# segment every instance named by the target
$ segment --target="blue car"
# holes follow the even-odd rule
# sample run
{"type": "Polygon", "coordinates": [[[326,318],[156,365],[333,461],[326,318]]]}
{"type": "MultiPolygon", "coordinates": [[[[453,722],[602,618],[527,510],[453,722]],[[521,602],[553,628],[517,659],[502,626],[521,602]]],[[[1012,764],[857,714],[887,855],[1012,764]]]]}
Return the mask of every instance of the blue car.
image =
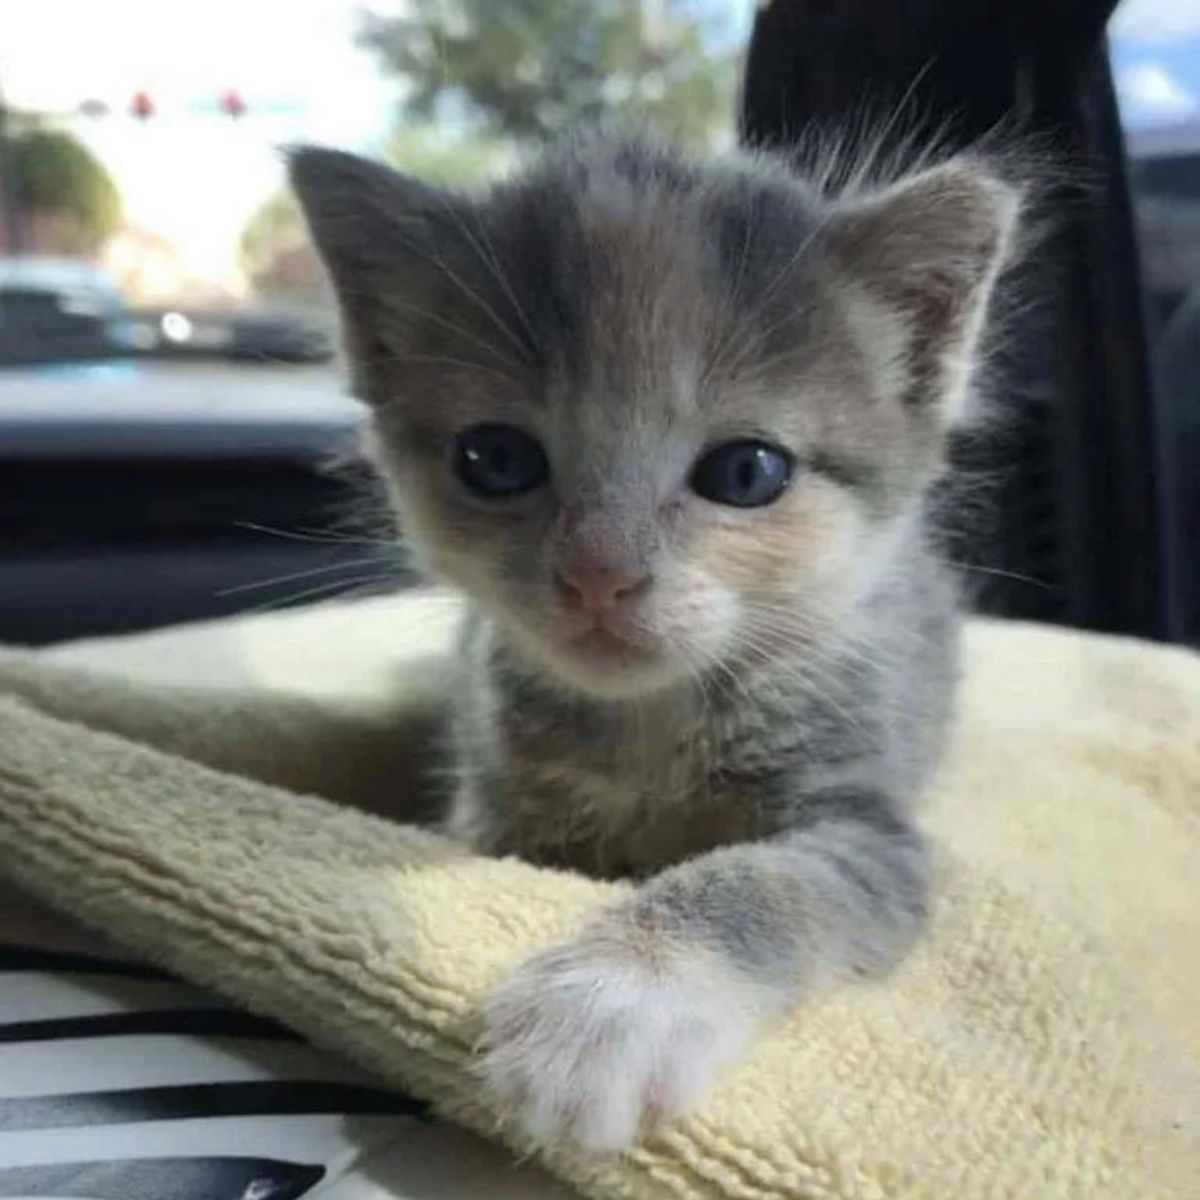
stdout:
{"type": "Polygon", "coordinates": [[[8,364],[100,358],[133,354],[138,349],[135,323],[118,289],[101,269],[81,260],[32,256],[0,258],[0,364],[8,364]]]}

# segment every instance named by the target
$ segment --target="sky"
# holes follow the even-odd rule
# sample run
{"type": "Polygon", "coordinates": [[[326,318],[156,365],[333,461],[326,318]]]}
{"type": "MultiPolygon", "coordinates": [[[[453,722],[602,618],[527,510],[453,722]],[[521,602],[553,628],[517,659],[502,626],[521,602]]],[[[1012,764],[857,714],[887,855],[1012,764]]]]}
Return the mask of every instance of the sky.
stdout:
{"type": "Polygon", "coordinates": [[[0,0],[0,91],[14,108],[70,113],[88,98],[107,102],[113,113],[103,118],[74,117],[67,125],[99,155],[119,185],[127,219],[170,240],[198,273],[217,275],[234,268],[237,235],[248,217],[282,180],[278,146],[301,139],[366,150],[386,132],[398,96],[397,85],[381,76],[372,57],[353,43],[360,5],[341,0],[206,0],[198,4],[173,0],[0,0]],[[238,88],[249,108],[240,122],[218,115],[215,99],[225,88],[238,88]],[[155,119],[142,123],[127,116],[131,97],[144,89],[156,103],[155,119]]]}
{"type": "MultiPolygon", "coordinates": [[[[368,151],[386,134],[399,96],[398,83],[381,75],[372,56],[354,43],[363,0],[0,0],[0,91],[14,107],[73,113],[84,99],[109,103],[113,114],[103,118],[72,117],[68,126],[90,145],[117,179],[129,221],[170,240],[195,272],[219,277],[235,271],[237,238],[248,217],[282,180],[278,146],[303,139],[368,151]],[[236,122],[217,114],[215,99],[226,88],[238,88],[249,106],[248,116],[236,122]],[[138,89],[150,93],[159,115],[142,124],[127,116],[130,99],[138,89]]],[[[1126,122],[1136,129],[1200,118],[1200,0],[1124,0],[1111,26],[1118,89],[1126,122]]],[[[729,0],[747,28],[752,0],[729,0]]],[[[405,0],[370,0],[375,11],[396,10],[405,0]]]]}
{"type": "MultiPolygon", "coordinates": [[[[14,108],[73,113],[84,100],[103,100],[113,112],[104,118],[73,117],[67,125],[95,151],[118,183],[129,222],[169,240],[195,274],[230,279],[237,276],[237,236],[255,210],[283,181],[278,147],[303,139],[368,152],[388,132],[400,93],[398,83],[381,75],[371,54],[354,44],[364,0],[0,0],[0,92],[14,108]],[[227,88],[237,88],[249,106],[246,117],[235,122],[218,114],[215,99],[227,88]],[[141,123],[128,117],[131,98],[143,89],[156,103],[156,118],[141,123]]],[[[753,0],[715,0],[732,13],[729,29],[748,28],[753,0]]],[[[397,11],[405,0],[369,0],[373,12],[397,11]]],[[[713,0],[693,0],[698,5],[713,11],[713,0]]]]}
{"type": "Polygon", "coordinates": [[[1110,24],[1110,38],[1116,83],[1124,120],[1131,129],[1142,129],[1200,119],[1200,0],[1124,0],[1110,24]]]}

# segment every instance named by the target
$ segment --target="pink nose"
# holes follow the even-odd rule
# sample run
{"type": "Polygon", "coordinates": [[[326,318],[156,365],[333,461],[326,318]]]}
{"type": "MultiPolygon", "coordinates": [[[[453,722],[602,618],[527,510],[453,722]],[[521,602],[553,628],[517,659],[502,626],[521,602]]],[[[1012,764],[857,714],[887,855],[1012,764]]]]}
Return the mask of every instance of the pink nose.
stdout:
{"type": "Polygon", "coordinates": [[[558,572],[557,582],[564,601],[568,608],[593,614],[611,610],[621,602],[647,589],[651,581],[649,574],[639,574],[619,569],[596,566],[575,566],[558,572]]]}

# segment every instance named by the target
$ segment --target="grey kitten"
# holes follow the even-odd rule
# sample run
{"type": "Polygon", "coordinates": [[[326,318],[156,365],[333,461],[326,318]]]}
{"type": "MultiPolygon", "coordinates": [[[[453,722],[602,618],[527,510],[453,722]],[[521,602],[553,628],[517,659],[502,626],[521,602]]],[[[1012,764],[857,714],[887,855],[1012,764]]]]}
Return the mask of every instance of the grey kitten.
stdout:
{"type": "Polygon", "coordinates": [[[446,826],[481,851],[638,881],[635,892],[576,936],[522,964],[490,998],[481,1070],[535,1144],[567,1137],[588,1150],[623,1149],[642,1129],[691,1107],[722,1063],[741,1052],[760,1024],[830,981],[885,972],[914,942],[927,906],[928,853],[909,810],[937,758],[953,700],[956,591],[932,544],[928,494],[944,468],[947,433],[962,416],[990,291],[1012,243],[1019,195],[984,163],[963,156],[877,185],[831,193],[771,156],[738,154],[702,166],[650,141],[596,135],[568,140],[481,196],[439,189],[342,153],[303,148],[292,157],[292,178],[339,295],[358,394],[372,405],[381,454],[412,545],[428,570],[469,598],[452,727],[456,782],[446,826]]]}

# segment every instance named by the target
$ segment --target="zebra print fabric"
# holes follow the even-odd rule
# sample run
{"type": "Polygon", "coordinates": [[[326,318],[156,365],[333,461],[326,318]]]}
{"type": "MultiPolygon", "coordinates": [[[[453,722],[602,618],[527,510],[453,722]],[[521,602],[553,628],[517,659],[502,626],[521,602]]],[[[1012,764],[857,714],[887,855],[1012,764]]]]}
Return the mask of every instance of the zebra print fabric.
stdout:
{"type": "Polygon", "coordinates": [[[223,1006],[204,993],[143,966],[113,958],[0,944],[0,1197],[135,1200],[293,1200],[343,1172],[394,1131],[396,1119],[423,1117],[422,1104],[385,1088],[305,1044],[280,1026],[223,1006]]]}

